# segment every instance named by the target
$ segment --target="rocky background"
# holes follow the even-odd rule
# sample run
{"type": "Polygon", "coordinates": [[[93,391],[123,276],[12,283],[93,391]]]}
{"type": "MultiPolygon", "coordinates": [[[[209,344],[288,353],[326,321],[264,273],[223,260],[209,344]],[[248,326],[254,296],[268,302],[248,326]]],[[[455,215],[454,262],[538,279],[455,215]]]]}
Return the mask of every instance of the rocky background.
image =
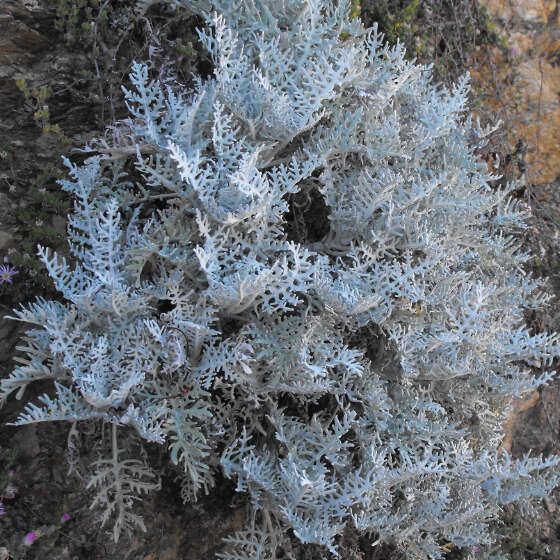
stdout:
{"type": "MultiPolygon", "coordinates": [[[[174,76],[188,88],[192,72],[206,77],[213,71],[209,59],[199,46],[194,29],[203,24],[199,18],[158,5],[141,15],[135,13],[133,0],[1,0],[0,9],[0,267],[0,317],[6,316],[15,305],[38,296],[58,298],[35,255],[37,242],[65,252],[65,218],[71,203],[55,183],[65,175],[61,154],[78,163],[83,156],[77,151],[89,138],[111,135],[109,124],[126,116],[120,85],[126,85],[131,60],[150,60],[161,76],[174,76]]],[[[366,26],[377,21],[390,42],[403,41],[411,55],[423,62],[433,62],[436,78],[449,84],[468,69],[473,79],[472,106],[483,122],[504,121],[481,156],[504,181],[519,181],[518,195],[530,204],[535,218],[524,240],[537,257],[529,268],[537,275],[549,278],[549,290],[560,296],[560,26],[558,1],[534,0],[391,0],[362,0],[360,12],[366,26]]],[[[163,489],[141,507],[148,531],[113,545],[89,508],[89,495],[84,488],[89,462],[96,459],[94,442],[103,434],[95,431],[78,441],[66,425],[33,425],[16,429],[6,425],[21,408],[21,402],[10,400],[0,412],[0,559],[93,560],[209,560],[224,547],[221,539],[242,526],[246,504],[228,480],[221,481],[208,498],[193,506],[183,506],[164,451],[156,446],[146,448],[152,464],[161,466],[163,489]]],[[[501,532],[505,535],[501,550],[475,549],[461,552],[447,545],[449,559],[510,555],[513,560],[560,558],[560,491],[556,489],[531,518],[524,518],[511,509],[505,510],[501,532]]],[[[518,456],[532,449],[539,453],[560,453],[560,379],[549,387],[516,402],[506,427],[503,446],[518,456]]],[[[349,532],[341,545],[341,560],[397,560],[398,554],[387,546],[369,547],[367,541],[349,532]]],[[[0,376],[10,371],[23,328],[15,322],[0,318],[0,376]]],[[[560,304],[556,298],[547,309],[526,319],[535,332],[560,329],[560,304]]],[[[301,559],[325,558],[321,550],[308,549],[301,559]]],[[[27,396],[37,396],[49,388],[36,385],[27,396]]]]}

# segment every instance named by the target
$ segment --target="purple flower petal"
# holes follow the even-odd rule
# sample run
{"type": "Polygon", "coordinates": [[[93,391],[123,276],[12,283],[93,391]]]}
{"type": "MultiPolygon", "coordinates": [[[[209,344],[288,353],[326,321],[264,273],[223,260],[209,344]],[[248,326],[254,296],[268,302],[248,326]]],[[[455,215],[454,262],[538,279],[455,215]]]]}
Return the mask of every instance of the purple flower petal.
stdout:
{"type": "Polygon", "coordinates": [[[38,536],[35,531],[31,531],[26,535],[24,540],[25,544],[30,545],[38,538],[38,536]]]}
{"type": "Polygon", "coordinates": [[[19,273],[16,269],[9,265],[0,265],[0,284],[6,283],[12,283],[12,277],[19,273]]]}

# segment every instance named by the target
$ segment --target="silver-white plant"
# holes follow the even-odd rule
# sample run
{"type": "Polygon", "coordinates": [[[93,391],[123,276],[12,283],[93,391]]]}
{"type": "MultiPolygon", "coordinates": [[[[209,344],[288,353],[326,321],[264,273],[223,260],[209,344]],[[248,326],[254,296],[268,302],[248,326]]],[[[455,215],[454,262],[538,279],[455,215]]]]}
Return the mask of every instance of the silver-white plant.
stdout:
{"type": "Polygon", "coordinates": [[[350,0],[176,0],[175,5],[200,12],[213,29],[198,32],[214,63],[214,75],[190,92],[149,79],[149,68],[135,63],[131,72],[132,91],[124,90],[132,118],[114,125],[114,141],[100,141],[86,149],[98,152],[79,168],[67,162],[72,179],[60,183],[75,199],[67,235],[76,264],[72,267],[42,246],[38,252],[66,303],[39,300],[14,312],[14,318],[31,324],[18,368],[2,384],[2,399],[39,379],[53,379],[53,391],[26,407],[15,424],[58,420],[112,423],[112,456],[96,464],[90,485],[98,490],[95,504],[105,504],[104,522],[113,516],[116,534],[143,521],[129,509],[139,493],[158,487],[157,477],[139,457],[127,457],[128,434],[169,446],[171,460],[183,468],[183,495],[192,500],[212,488],[218,467],[249,497],[253,513],[246,530],[231,537],[227,560],[272,559],[289,538],[322,545],[336,556],[338,539],[347,524],[379,541],[395,543],[409,554],[442,558],[441,539],[463,546],[493,542],[487,526],[504,504],[546,495],[559,482],[558,457],[514,459],[498,449],[510,399],[549,382],[552,370],[535,379],[529,367],[550,363],[560,352],[558,334],[532,334],[523,322],[523,309],[539,309],[549,299],[522,266],[529,258],[516,239],[530,212],[510,196],[514,186],[493,189],[486,165],[474,156],[487,134],[467,113],[468,76],[451,91],[430,82],[430,69],[407,60],[402,46],[388,47],[378,32],[350,16],[350,0]]]}

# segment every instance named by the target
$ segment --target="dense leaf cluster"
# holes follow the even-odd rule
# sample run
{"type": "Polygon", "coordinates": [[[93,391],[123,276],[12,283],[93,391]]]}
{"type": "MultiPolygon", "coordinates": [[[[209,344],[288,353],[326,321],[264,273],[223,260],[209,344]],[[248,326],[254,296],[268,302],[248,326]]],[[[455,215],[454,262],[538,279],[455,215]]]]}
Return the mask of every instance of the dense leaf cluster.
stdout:
{"type": "Polygon", "coordinates": [[[115,124],[113,144],[100,141],[86,149],[97,152],[81,168],[68,163],[71,178],[60,183],[76,200],[68,225],[68,242],[79,265],[72,267],[42,246],[38,251],[66,304],[39,300],[14,312],[15,318],[35,326],[27,332],[24,359],[2,386],[2,399],[39,379],[52,379],[56,391],[27,406],[15,424],[57,420],[106,422],[114,426],[110,456],[99,461],[89,485],[97,490],[95,503],[105,506],[104,521],[114,518],[114,535],[143,522],[131,509],[139,495],[158,486],[157,477],[139,457],[127,457],[125,443],[130,434],[169,446],[171,460],[183,468],[183,498],[193,500],[213,487],[217,467],[249,496],[253,512],[246,530],[235,535],[223,559],[271,559],[292,533],[302,543],[316,543],[337,554],[337,539],[347,525],[416,554],[441,558],[440,537],[464,546],[493,541],[487,526],[503,504],[546,494],[559,482],[558,458],[513,458],[497,450],[510,399],[549,381],[552,370],[533,378],[529,365],[550,364],[560,351],[557,334],[533,334],[524,326],[522,310],[540,308],[548,299],[521,266],[528,260],[515,238],[529,211],[509,196],[514,186],[492,190],[486,166],[474,156],[487,133],[467,115],[467,77],[451,91],[431,83],[430,68],[405,60],[403,48],[386,46],[375,28],[366,30],[351,14],[350,1],[305,0],[175,1],[177,5],[200,11],[213,29],[199,32],[216,68],[213,76],[190,92],[149,79],[149,68],[135,63],[131,75],[134,91],[125,91],[131,119],[115,124]],[[312,216],[329,224],[320,239],[306,234],[312,216]],[[125,173],[132,161],[140,181],[125,173]]]}

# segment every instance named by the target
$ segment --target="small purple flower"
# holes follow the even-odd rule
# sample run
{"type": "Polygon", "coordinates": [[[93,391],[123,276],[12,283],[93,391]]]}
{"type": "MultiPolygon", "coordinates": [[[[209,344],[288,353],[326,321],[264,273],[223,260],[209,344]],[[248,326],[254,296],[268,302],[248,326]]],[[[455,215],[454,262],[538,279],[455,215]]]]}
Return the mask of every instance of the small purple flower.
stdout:
{"type": "Polygon", "coordinates": [[[30,545],[37,539],[39,535],[39,531],[30,531],[25,537],[24,541],[26,545],[30,545]]]}
{"type": "Polygon", "coordinates": [[[12,277],[19,273],[18,271],[10,265],[0,265],[0,284],[7,283],[12,283],[12,277]]]}
{"type": "Polygon", "coordinates": [[[509,53],[510,57],[515,58],[516,58],[521,54],[521,50],[517,43],[516,44],[515,42],[510,45],[509,49],[509,53]]]}
{"type": "Polygon", "coordinates": [[[473,545],[473,552],[477,553],[479,551],[479,547],[475,545],[474,547],[473,545]]]}
{"type": "Polygon", "coordinates": [[[70,515],[68,513],[64,513],[61,517],[61,522],[65,522],[69,520],[70,519],[70,515]]]}
{"type": "Polygon", "coordinates": [[[4,515],[5,514],[4,507],[2,502],[0,502],[0,515],[4,515]]]}

